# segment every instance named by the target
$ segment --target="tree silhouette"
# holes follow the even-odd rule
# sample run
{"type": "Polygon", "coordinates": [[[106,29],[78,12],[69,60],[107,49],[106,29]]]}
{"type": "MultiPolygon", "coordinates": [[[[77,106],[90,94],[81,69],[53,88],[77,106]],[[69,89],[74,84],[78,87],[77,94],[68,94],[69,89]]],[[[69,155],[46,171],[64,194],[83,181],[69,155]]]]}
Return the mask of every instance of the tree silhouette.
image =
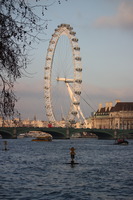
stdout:
{"type": "Polygon", "coordinates": [[[14,115],[15,109],[15,104],[17,100],[13,90],[14,83],[17,79],[22,77],[23,72],[26,68],[29,61],[28,58],[28,53],[31,48],[33,43],[38,43],[41,39],[42,34],[44,35],[45,31],[47,28],[49,20],[46,19],[45,14],[49,6],[51,6],[56,3],[61,3],[61,1],[53,0],[51,3],[44,5],[44,2],[51,2],[49,1],[42,1],[42,5],[40,0],[34,0],[30,1],[22,0],[0,0],[0,35],[1,33],[0,42],[0,115],[3,117],[10,117],[14,115]],[[37,11],[41,12],[41,17],[37,14],[35,14],[39,12],[37,11]]]}

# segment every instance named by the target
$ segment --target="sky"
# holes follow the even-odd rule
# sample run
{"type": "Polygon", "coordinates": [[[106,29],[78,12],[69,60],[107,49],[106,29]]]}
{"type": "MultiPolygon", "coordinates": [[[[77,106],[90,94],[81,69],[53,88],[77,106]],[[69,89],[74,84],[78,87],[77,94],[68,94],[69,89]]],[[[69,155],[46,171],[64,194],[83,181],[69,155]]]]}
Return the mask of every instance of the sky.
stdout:
{"type": "MultiPolygon", "coordinates": [[[[33,119],[35,115],[38,120],[47,120],[44,101],[44,68],[48,45],[54,31],[58,25],[65,23],[70,25],[76,33],[76,37],[79,39],[80,53],[82,60],[82,66],[83,70],[82,75],[82,92],[87,103],[86,105],[82,103],[82,111],[86,118],[90,116],[92,111],[97,110],[100,102],[104,107],[106,102],[112,102],[114,106],[117,99],[118,99],[122,102],[133,102],[133,0],[69,0],[65,1],[61,0],[61,5],[57,2],[47,8],[49,9],[45,13],[45,18],[48,19],[48,27],[45,32],[45,39],[47,40],[35,45],[35,49],[29,54],[32,61],[28,66],[26,75],[24,76],[15,83],[15,90],[18,100],[16,104],[16,108],[21,114],[21,119],[33,119]]],[[[47,2],[53,2],[52,0],[47,2]]]]}

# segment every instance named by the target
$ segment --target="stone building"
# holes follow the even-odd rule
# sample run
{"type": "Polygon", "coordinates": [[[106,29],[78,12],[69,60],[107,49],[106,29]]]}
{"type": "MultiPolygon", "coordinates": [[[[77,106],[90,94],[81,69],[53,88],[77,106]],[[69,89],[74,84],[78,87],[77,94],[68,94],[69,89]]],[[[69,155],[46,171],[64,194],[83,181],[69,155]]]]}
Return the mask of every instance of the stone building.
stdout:
{"type": "Polygon", "coordinates": [[[103,129],[133,129],[133,102],[123,102],[117,101],[114,107],[112,104],[112,102],[106,103],[106,106],[104,107],[102,107],[102,104],[99,104],[99,108],[95,114],[93,116],[91,120],[91,126],[92,128],[103,129]]]}
{"type": "Polygon", "coordinates": [[[17,118],[16,118],[13,120],[10,119],[6,120],[4,120],[4,122],[2,117],[0,117],[0,127],[48,127],[48,123],[47,121],[35,120],[26,119],[24,120],[20,120],[17,118]]]}

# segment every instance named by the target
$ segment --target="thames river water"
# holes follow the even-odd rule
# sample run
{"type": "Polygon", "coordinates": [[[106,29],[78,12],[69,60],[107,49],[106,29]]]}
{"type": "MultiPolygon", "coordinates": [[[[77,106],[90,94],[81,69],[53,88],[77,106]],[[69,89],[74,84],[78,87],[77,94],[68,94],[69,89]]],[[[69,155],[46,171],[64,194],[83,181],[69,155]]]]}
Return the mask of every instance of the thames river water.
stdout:
{"type": "Polygon", "coordinates": [[[113,145],[114,141],[110,140],[86,139],[54,140],[51,142],[35,142],[31,141],[31,138],[21,139],[7,140],[9,150],[7,151],[1,150],[4,148],[3,139],[0,139],[0,199],[4,200],[8,199],[17,200],[87,200],[133,200],[133,140],[129,140],[129,145],[125,146],[113,145]],[[76,156],[74,161],[79,163],[73,166],[69,165],[70,159],[70,147],[75,147],[76,156]]]}

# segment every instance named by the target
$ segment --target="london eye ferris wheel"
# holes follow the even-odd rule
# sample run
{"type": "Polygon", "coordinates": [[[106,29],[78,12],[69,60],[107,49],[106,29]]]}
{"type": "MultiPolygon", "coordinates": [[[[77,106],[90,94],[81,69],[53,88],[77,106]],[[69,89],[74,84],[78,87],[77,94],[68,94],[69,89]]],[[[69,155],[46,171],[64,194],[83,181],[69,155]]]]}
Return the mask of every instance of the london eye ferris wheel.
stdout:
{"type": "Polygon", "coordinates": [[[55,30],[50,41],[48,46],[45,65],[44,86],[44,95],[46,112],[49,122],[54,122],[59,121],[63,119],[70,122],[77,120],[81,118],[84,119],[83,113],[80,108],[80,100],[82,80],[82,69],[80,53],[80,48],[78,44],[78,40],[75,36],[77,32],[74,32],[72,27],[68,24],[60,24],[55,30]]]}

